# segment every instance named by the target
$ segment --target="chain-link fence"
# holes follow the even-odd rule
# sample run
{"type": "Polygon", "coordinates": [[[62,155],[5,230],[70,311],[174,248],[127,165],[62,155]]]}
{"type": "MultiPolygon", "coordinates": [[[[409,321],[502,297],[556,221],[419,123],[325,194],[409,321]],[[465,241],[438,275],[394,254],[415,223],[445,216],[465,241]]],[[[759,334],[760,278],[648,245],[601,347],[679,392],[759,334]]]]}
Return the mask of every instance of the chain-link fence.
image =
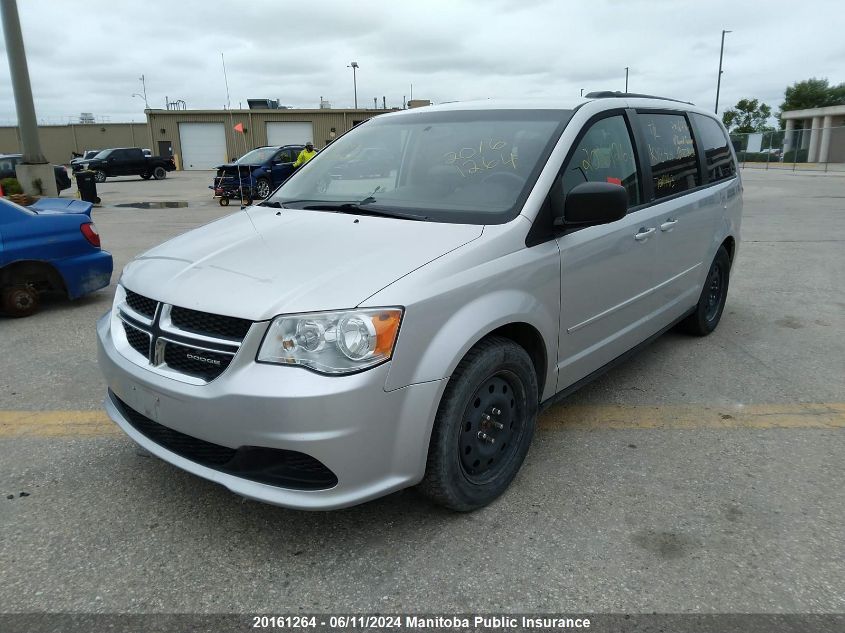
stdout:
{"type": "Polygon", "coordinates": [[[730,134],[740,164],[743,168],[831,171],[845,171],[845,126],[837,127],[797,129],[789,131],[779,130],[746,134],[730,134]]]}

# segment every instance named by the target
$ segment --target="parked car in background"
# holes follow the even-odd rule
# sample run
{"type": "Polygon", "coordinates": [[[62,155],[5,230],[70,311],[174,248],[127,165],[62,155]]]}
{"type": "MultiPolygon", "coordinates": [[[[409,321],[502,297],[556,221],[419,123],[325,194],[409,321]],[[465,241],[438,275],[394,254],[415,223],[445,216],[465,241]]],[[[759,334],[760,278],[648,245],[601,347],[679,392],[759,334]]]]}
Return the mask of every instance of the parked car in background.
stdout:
{"type": "Polygon", "coordinates": [[[305,145],[286,145],[284,146],[265,146],[254,149],[235,161],[217,167],[217,173],[211,186],[215,196],[219,196],[222,204],[227,204],[229,198],[240,197],[243,190],[243,197],[249,199],[266,197],[294,172],[293,164],[305,145]]]}
{"type": "Polygon", "coordinates": [[[569,104],[479,101],[385,113],[351,129],[292,175],[267,200],[177,237],[139,256],[124,268],[111,311],[98,322],[99,362],[108,386],[105,409],[132,439],[162,459],[250,498],[301,509],[329,509],[352,505],[413,485],[442,505],[465,512],[492,502],[514,479],[529,449],[539,411],[579,388],[676,324],[698,337],[713,332],[721,320],[740,237],[743,186],[726,130],[713,113],[675,100],[600,92],[569,104]],[[334,170],[358,148],[380,148],[393,158],[388,177],[337,179],[334,170]]]}
{"type": "MultiPolygon", "coordinates": [[[[22,160],[22,154],[6,154],[0,156],[0,179],[9,178],[16,178],[16,173],[15,168],[22,160]]],[[[54,169],[57,189],[58,193],[69,188],[72,184],[66,168],[60,165],[53,165],[54,169]]]]}
{"type": "Polygon", "coordinates": [[[61,294],[72,300],[109,285],[113,266],[111,254],[101,249],[99,234],[91,217],[92,203],[44,197],[31,207],[23,207],[0,197],[0,311],[8,316],[25,317],[38,310],[41,295],[49,292],[61,294]]]}
{"type": "Polygon", "coordinates": [[[173,158],[155,157],[145,156],[141,148],[114,148],[105,150],[83,163],[85,168],[94,171],[96,182],[101,183],[105,181],[107,177],[136,175],[144,179],[154,178],[158,180],[164,179],[168,172],[176,169],[173,158]]]}
{"type": "Polygon", "coordinates": [[[93,158],[103,150],[84,150],[81,156],[75,157],[70,161],[70,165],[71,169],[75,172],[81,170],[86,162],[93,158]]]}

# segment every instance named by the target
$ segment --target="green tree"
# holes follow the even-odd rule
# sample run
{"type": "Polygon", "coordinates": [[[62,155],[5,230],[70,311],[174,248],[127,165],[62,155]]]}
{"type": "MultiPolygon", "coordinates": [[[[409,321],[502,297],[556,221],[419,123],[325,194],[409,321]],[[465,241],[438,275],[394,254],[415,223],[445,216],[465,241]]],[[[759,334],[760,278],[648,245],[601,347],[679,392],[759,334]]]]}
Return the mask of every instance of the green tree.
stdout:
{"type": "Polygon", "coordinates": [[[768,124],[768,120],[771,116],[771,108],[764,103],[760,103],[757,99],[741,99],[733,108],[728,110],[723,113],[723,122],[728,129],[730,133],[743,134],[765,131],[772,129],[768,124]]]}
{"type": "MultiPolygon", "coordinates": [[[[780,112],[823,107],[845,104],[845,83],[837,85],[830,85],[828,79],[811,78],[807,80],[797,82],[785,89],[785,98],[780,107],[780,112]]],[[[781,119],[781,127],[785,126],[785,120],[781,119]]]]}

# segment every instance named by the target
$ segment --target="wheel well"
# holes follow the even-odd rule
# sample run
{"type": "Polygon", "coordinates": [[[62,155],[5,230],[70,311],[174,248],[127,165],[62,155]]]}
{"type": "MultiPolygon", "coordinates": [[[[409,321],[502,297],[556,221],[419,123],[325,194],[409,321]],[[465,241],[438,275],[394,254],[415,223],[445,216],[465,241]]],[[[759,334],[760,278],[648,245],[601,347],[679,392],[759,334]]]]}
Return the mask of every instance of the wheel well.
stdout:
{"type": "Polygon", "coordinates": [[[735,241],[733,237],[729,236],[722,242],[721,246],[724,246],[728,253],[731,263],[734,259],[735,247],[735,241]]]}
{"type": "Polygon", "coordinates": [[[538,399],[542,394],[545,386],[547,363],[545,344],[541,335],[537,329],[527,323],[519,322],[502,326],[483,337],[501,336],[512,340],[526,350],[530,357],[536,373],[539,390],[538,399]]]}
{"type": "Polygon", "coordinates": [[[19,261],[0,269],[0,287],[17,283],[22,279],[34,284],[38,291],[55,291],[67,294],[66,288],[62,277],[54,267],[44,262],[34,261],[19,261]]]}

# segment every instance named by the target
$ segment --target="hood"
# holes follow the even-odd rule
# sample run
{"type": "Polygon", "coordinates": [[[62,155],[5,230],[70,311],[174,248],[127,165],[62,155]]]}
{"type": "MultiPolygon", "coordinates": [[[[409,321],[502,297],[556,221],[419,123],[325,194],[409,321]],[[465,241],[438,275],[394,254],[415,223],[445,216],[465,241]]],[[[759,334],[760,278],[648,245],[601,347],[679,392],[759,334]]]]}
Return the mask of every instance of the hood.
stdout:
{"type": "Polygon", "coordinates": [[[121,280],[131,290],[160,301],[202,311],[255,320],[269,319],[279,314],[351,308],[392,282],[444,254],[480,237],[483,226],[423,222],[328,212],[252,207],[189,232],[147,252],[128,264],[121,280]]]}

